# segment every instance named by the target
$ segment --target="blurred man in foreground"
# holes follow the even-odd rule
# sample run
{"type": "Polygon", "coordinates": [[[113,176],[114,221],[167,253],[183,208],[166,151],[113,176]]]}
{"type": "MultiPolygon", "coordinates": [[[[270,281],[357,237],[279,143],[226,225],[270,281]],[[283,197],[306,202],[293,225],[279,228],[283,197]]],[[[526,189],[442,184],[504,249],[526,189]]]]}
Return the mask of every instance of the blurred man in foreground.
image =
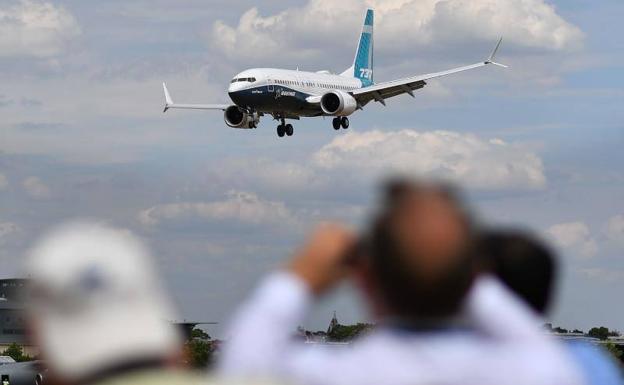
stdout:
{"type": "MultiPolygon", "coordinates": [[[[485,231],[479,238],[478,245],[481,269],[485,272],[493,274],[535,310],[538,314],[545,315],[549,309],[557,275],[557,260],[551,251],[537,239],[520,231],[502,230],[485,231]]],[[[601,348],[582,341],[566,342],[566,346],[577,361],[578,365],[582,370],[588,384],[597,385],[617,385],[623,383],[621,370],[611,357],[601,348]]]]}
{"type": "Polygon", "coordinates": [[[471,293],[473,227],[468,215],[451,193],[440,187],[399,181],[388,185],[383,202],[364,241],[359,243],[350,231],[339,225],[326,225],[318,229],[285,269],[270,276],[239,311],[230,330],[231,339],[222,354],[221,373],[230,376],[253,375],[278,375],[305,385],[339,385],[501,384],[582,384],[581,377],[560,347],[542,333],[533,314],[495,282],[480,282],[471,293]],[[349,272],[363,293],[378,324],[377,330],[344,351],[313,349],[292,342],[290,336],[315,300],[348,276],[349,272]],[[476,324],[471,325],[460,318],[465,307],[476,324]]]}
{"type": "Polygon", "coordinates": [[[29,292],[29,321],[35,342],[41,348],[41,354],[49,369],[45,382],[57,385],[115,384],[198,384],[205,381],[175,368],[181,360],[182,343],[171,321],[176,317],[167,296],[160,283],[149,255],[140,242],[126,232],[90,223],[82,223],[63,227],[52,233],[36,246],[27,262],[26,271],[32,282],[29,292]]]}

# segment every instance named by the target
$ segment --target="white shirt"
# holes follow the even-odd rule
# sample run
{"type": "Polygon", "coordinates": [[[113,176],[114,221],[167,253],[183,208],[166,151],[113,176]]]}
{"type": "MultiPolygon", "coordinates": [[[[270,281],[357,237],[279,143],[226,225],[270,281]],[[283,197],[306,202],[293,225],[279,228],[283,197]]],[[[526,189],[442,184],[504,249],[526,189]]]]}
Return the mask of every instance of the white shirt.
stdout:
{"type": "Polygon", "coordinates": [[[229,330],[230,341],[224,346],[219,368],[222,375],[233,376],[275,377],[305,385],[444,385],[448,384],[477,385],[583,385],[582,377],[562,348],[542,332],[538,325],[538,318],[496,281],[488,278],[480,279],[475,285],[466,303],[466,313],[480,331],[468,331],[406,332],[382,327],[347,347],[340,349],[323,346],[308,346],[292,339],[294,330],[302,321],[314,299],[306,284],[292,274],[281,272],[269,276],[238,312],[229,330]]]}

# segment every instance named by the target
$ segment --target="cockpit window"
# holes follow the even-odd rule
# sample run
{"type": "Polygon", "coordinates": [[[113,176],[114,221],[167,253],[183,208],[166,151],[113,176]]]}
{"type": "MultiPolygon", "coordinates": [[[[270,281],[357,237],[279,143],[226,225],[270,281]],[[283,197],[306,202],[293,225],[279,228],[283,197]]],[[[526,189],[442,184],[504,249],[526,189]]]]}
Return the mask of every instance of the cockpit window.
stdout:
{"type": "Polygon", "coordinates": [[[231,83],[242,82],[256,82],[256,78],[254,77],[251,77],[247,78],[234,78],[231,82],[231,83]]]}

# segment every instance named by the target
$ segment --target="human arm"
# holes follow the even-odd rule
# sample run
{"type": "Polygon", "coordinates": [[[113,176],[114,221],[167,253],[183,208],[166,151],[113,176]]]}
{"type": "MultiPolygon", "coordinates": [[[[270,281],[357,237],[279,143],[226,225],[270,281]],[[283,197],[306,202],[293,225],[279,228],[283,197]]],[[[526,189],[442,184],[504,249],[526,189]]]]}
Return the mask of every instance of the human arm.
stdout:
{"type": "Polygon", "coordinates": [[[296,348],[292,339],[296,327],[300,325],[316,297],[320,296],[341,280],[346,275],[346,267],[343,262],[354,242],[354,238],[349,231],[338,225],[323,225],[318,228],[303,247],[298,251],[286,267],[266,278],[247,301],[238,310],[228,330],[229,340],[224,347],[220,360],[219,369],[222,374],[230,376],[286,376],[286,363],[292,359],[292,353],[296,348]]]}

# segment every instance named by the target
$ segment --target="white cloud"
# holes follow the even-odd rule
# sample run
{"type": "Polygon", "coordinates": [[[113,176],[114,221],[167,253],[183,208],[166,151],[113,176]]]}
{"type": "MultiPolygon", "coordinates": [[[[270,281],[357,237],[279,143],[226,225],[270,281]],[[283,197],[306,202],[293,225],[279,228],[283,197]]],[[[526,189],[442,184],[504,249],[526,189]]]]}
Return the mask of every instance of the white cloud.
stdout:
{"type": "Polygon", "coordinates": [[[207,202],[182,202],[158,205],[143,211],[139,214],[139,221],[145,225],[157,225],[164,222],[204,221],[209,222],[232,222],[249,225],[259,225],[290,226],[298,224],[294,214],[286,207],[284,203],[264,200],[252,193],[237,191],[231,191],[226,200],[207,202]]]}
{"type": "Polygon", "coordinates": [[[526,189],[542,188],[546,183],[542,161],[536,154],[507,143],[499,139],[485,140],[471,134],[463,134],[445,131],[420,132],[412,130],[405,130],[394,132],[375,131],[361,133],[353,132],[337,137],[313,155],[314,164],[322,170],[340,170],[342,175],[349,176],[356,179],[381,176],[391,173],[400,173],[420,177],[431,177],[449,179],[479,189],[507,189],[511,188],[526,189]]]}
{"type": "Polygon", "coordinates": [[[28,195],[34,198],[40,199],[49,197],[50,193],[49,187],[39,178],[34,176],[32,176],[23,180],[22,185],[28,195]]]}
{"type": "Polygon", "coordinates": [[[596,256],[598,252],[598,246],[594,237],[592,237],[591,232],[588,225],[581,221],[577,221],[552,225],[547,231],[547,233],[558,246],[572,253],[588,258],[596,256]]]}
{"type": "Polygon", "coordinates": [[[62,7],[58,7],[49,2],[45,2],[34,0],[21,0],[17,2],[12,1],[0,7],[0,57],[23,56],[43,58],[49,58],[59,55],[70,41],[80,34],[80,29],[73,15],[62,7]]]}
{"type": "Polygon", "coordinates": [[[344,37],[354,36],[360,25],[364,8],[369,5],[376,9],[377,47],[403,53],[406,45],[395,42],[405,42],[408,35],[410,45],[433,45],[448,41],[484,40],[493,41],[503,34],[508,41],[517,45],[557,51],[574,49],[582,45],[584,35],[582,31],[559,16],[554,7],[542,0],[379,0],[344,0],[339,2],[331,0],[309,0],[303,7],[291,8],[275,15],[261,16],[257,8],[253,8],[244,13],[235,27],[218,20],[213,26],[212,39],[217,47],[228,56],[249,58],[281,56],[293,50],[301,59],[321,50],[320,43],[336,42],[340,44],[346,44],[344,37]]]}
{"type": "Polygon", "coordinates": [[[7,190],[5,189],[9,186],[9,182],[7,178],[4,174],[0,173],[0,191],[7,190]]]}

